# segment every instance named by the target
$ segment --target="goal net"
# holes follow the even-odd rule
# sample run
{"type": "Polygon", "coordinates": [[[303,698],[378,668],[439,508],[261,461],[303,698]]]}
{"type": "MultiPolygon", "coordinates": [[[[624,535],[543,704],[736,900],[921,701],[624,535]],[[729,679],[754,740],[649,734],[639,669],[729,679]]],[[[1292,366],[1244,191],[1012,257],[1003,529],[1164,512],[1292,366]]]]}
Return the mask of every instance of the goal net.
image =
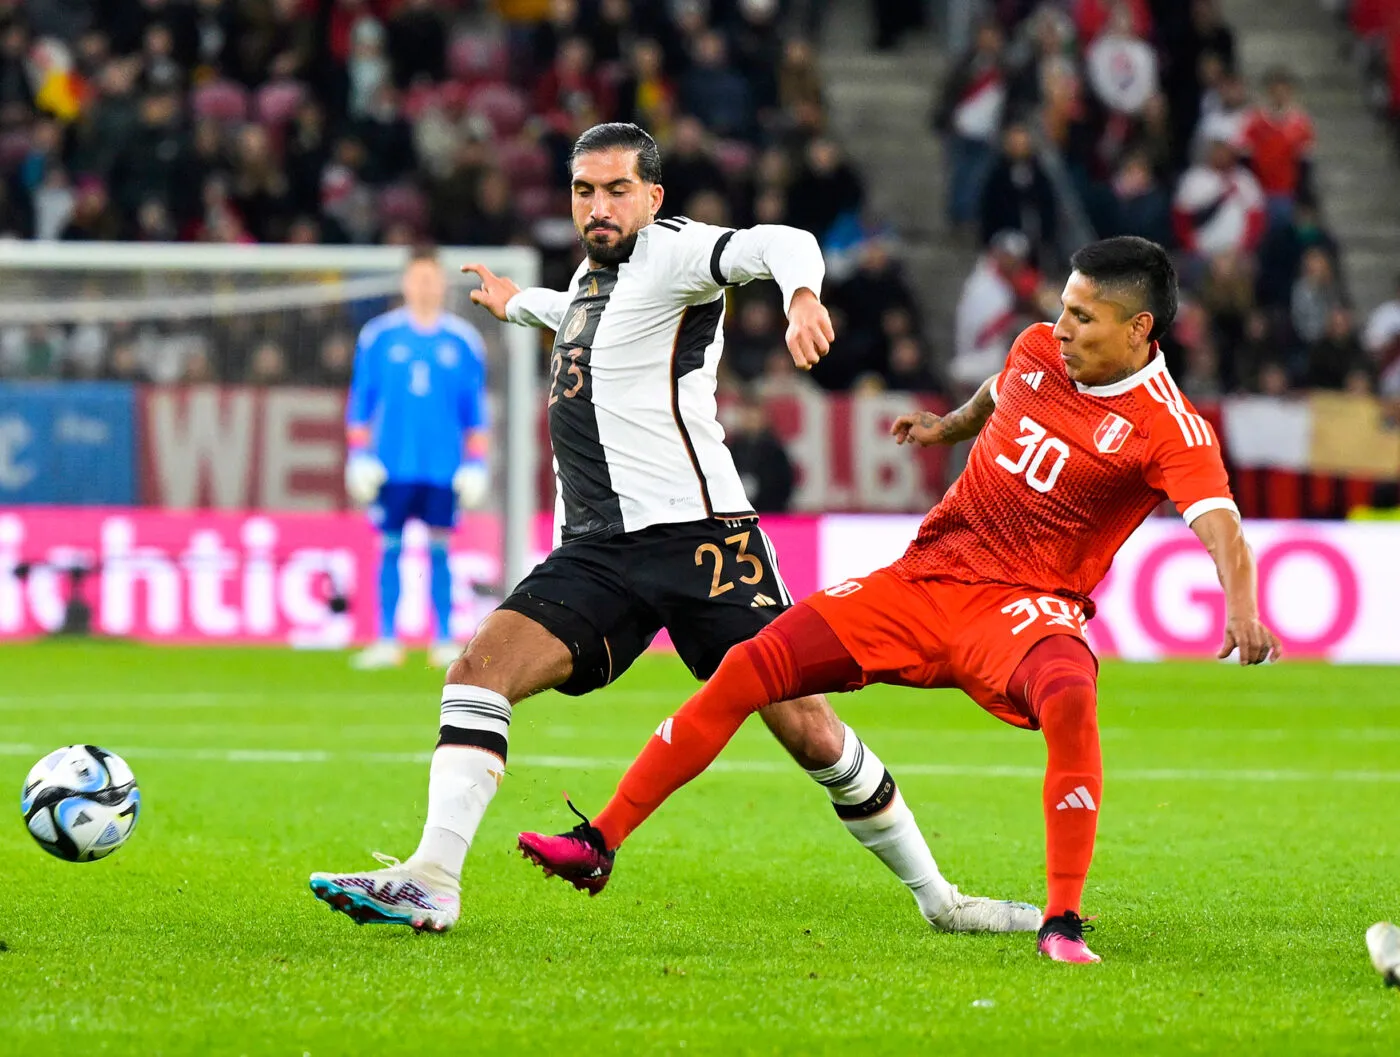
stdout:
{"type": "MultiPolygon", "coordinates": [[[[346,387],[358,331],[369,318],[396,306],[406,247],[148,244],[9,243],[0,254],[0,377],[118,378],[159,384],[346,387]]],[[[475,260],[525,286],[539,283],[539,253],[529,248],[444,247],[439,254],[450,282],[448,309],[465,317],[482,332],[487,344],[492,432],[493,512],[499,515],[502,587],[512,586],[529,568],[537,494],[536,376],[540,362],[537,332],[502,324],[468,300],[476,279],[459,274],[460,264],[475,260]]],[[[193,506],[230,506],[205,496],[193,506]]]]}

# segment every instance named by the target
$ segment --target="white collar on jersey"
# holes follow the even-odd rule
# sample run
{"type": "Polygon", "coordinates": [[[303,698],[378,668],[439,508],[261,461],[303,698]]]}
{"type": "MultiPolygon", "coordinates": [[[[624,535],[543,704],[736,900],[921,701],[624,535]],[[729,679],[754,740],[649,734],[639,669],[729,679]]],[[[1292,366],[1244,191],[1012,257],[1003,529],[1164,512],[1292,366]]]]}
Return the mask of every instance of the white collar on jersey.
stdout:
{"type": "Polygon", "coordinates": [[[1144,367],[1128,377],[1107,385],[1097,386],[1086,386],[1080,383],[1075,383],[1076,390],[1081,394],[1099,397],[1112,397],[1122,395],[1158,376],[1167,372],[1166,360],[1157,343],[1153,342],[1150,348],[1151,357],[1144,367]]]}

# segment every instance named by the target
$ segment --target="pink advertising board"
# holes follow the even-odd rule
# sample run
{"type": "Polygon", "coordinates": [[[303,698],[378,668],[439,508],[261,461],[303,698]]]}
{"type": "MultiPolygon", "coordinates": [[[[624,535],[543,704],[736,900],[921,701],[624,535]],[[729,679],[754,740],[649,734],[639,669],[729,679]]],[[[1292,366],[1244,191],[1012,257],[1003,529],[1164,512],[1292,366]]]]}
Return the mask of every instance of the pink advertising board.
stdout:
{"type": "MultiPolygon", "coordinates": [[[[0,509],[0,639],[34,636],[55,629],[63,620],[69,578],[60,571],[75,564],[96,570],[81,585],[98,633],[153,641],[287,644],[307,648],[335,648],[370,640],[376,632],[375,535],[358,515],[155,511],[145,508],[25,508],[0,509]],[[342,613],[330,602],[339,596],[349,603],[342,613]]],[[[1259,560],[1262,609],[1291,654],[1349,662],[1400,663],[1400,524],[1323,522],[1249,522],[1246,528],[1259,560]]],[[[1153,519],[1128,541],[1096,596],[1100,613],[1089,625],[1090,640],[1101,656],[1141,660],[1212,654],[1219,640],[1224,602],[1209,559],[1188,529],[1172,519],[1153,519]]],[[[901,553],[918,525],[916,516],[832,516],[763,519],[780,557],[782,574],[796,597],[886,564],[901,553]]],[[[491,517],[470,517],[454,536],[450,563],[456,589],[453,635],[464,640],[499,598],[499,524],[491,517]]],[[[399,632],[409,641],[424,641],[430,628],[425,539],[410,528],[406,536],[399,632]]],[[[540,517],[533,541],[541,557],[549,547],[550,520],[540,517]]]]}
{"type": "MultiPolygon", "coordinates": [[[[1264,618],[1279,635],[1288,655],[1360,663],[1400,663],[1400,620],[1394,600],[1400,596],[1400,524],[1286,521],[1248,521],[1244,529],[1258,559],[1261,608],[1264,618]]],[[[1210,657],[1218,648],[1224,621],[1224,599],[1211,560],[1191,531],[1176,518],[1154,518],[1145,523],[1126,543],[1094,596],[1099,611],[1088,627],[1089,640],[1099,656],[1146,660],[1174,657],[1210,657]]],[[[854,517],[837,515],[821,520],[822,579],[833,584],[898,558],[917,528],[918,517],[854,517]]]]}
{"type": "MultiPolygon", "coordinates": [[[[19,507],[0,510],[0,639],[39,635],[62,625],[69,587],[68,567],[93,569],[80,588],[93,610],[93,628],[100,634],[166,642],[287,644],[307,648],[336,648],[371,640],[377,633],[376,535],[362,515],[333,513],[174,512],[137,508],[19,507]],[[343,612],[336,612],[335,598],[348,602],[343,612]]],[[[468,516],[454,535],[449,562],[454,582],[453,636],[463,641],[499,600],[500,565],[499,522],[491,516],[468,516]]],[[[426,641],[431,628],[425,531],[412,522],[405,534],[398,630],[407,641],[426,641]]],[[[763,525],[781,554],[781,570],[794,594],[817,588],[817,529],[815,519],[766,518],[763,525]]],[[[550,547],[551,521],[544,515],[536,521],[534,544],[540,558],[550,547]]]]}

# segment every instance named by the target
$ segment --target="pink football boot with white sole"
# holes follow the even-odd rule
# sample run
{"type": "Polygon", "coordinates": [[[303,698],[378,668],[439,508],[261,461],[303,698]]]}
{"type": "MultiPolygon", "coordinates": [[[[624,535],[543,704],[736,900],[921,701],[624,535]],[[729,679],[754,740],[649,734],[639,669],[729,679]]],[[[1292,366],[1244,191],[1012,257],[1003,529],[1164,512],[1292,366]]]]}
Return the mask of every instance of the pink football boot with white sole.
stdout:
{"type": "Polygon", "coordinates": [[[1047,919],[1042,925],[1038,934],[1038,953],[1054,961],[1078,964],[1088,964],[1102,962],[1101,958],[1089,949],[1083,937],[1084,932],[1093,930],[1093,926],[1089,925],[1075,911],[1067,911],[1063,914],[1047,919]]]}

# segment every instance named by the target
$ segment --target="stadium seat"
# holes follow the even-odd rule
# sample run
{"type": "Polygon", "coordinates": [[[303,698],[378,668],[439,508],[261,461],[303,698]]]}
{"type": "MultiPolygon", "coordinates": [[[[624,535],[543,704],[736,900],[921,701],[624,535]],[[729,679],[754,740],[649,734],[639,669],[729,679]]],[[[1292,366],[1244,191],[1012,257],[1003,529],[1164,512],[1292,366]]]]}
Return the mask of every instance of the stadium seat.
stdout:
{"type": "Polygon", "coordinates": [[[423,83],[414,85],[405,92],[402,99],[402,112],[404,117],[411,122],[416,121],[426,112],[435,107],[445,105],[441,86],[423,83]]]}
{"type": "Polygon", "coordinates": [[[203,84],[193,90],[191,102],[193,113],[198,117],[224,121],[243,121],[247,119],[249,107],[247,91],[234,81],[222,80],[203,84]]]}
{"type": "Polygon", "coordinates": [[[30,148],[30,142],[29,133],[23,129],[0,133],[0,174],[7,175],[13,172],[19,165],[27,154],[30,148]]]}
{"type": "Polygon", "coordinates": [[[515,196],[516,207],[522,219],[532,222],[546,217],[565,216],[569,211],[567,199],[558,192],[543,186],[519,188],[515,196]]]}
{"type": "Polygon", "coordinates": [[[458,81],[446,81],[438,85],[439,99],[443,107],[451,114],[458,115],[466,108],[471,89],[471,85],[458,81]]]}
{"type": "Polygon", "coordinates": [[[466,98],[467,109],[484,117],[491,125],[498,140],[515,136],[524,126],[530,114],[530,105],[524,94],[507,84],[500,82],[487,82],[471,88],[466,98]]]}
{"type": "Polygon", "coordinates": [[[516,189],[545,186],[549,183],[551,163],[549,152],[537,143],[514,141],[499,144],[497,148],[496,161],[516,189]]]}
{"type": "Polygon", "coordinates": [[[732,178],[741,175],[749,169],[753,162],[753,149],[748,145],[734,140],[721,140],[714,145],[714,156],[717,163],[727,176],[732,178]]]}
{"type": "Polygon", "coordinates": [[[291,119],[306,96],[306,87],[299,82],[290,80],[280,80],[262,86],[257,90],[255,106],[257,120],[266,126],[277,127],[284,125],[291,119]]]}
{"type": "Polygon", "coordinates": [[[508,74],[509,65],[507,48],[504,42],[494,37],[463,35],[453,39],[449,45],[448,60],[449,75],[454,79],[471,82],[487,80],[504,80],[508,74]]]}
{"type": "Polygon", "coordinates": [[[421,191],[413,184],[393,184],[385,187],[378,193],[377,209],[384,226],[396,223],[403,223],[418,232],[425,230],[428,214],[427,202],[421,191]]]}

